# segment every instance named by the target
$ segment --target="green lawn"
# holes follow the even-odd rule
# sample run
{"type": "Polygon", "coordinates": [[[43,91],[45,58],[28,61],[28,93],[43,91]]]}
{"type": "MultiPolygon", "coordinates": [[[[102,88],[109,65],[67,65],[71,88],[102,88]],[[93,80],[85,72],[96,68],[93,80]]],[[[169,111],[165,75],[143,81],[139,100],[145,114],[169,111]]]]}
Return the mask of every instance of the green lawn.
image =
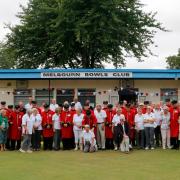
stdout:
{"type": "Polygon", "coordinates": [[[68,151],[50,152],[35,152],[31,154],[22,154],[19,152],[0,152],[0,180],[34,180],[38,179],[51,180],[55,180],[59,179],[64,180],[79,180],[83,179],[84,180],[88,179],[95,180],[107,180],[120,179],[124,180],[128,179],[133,180],[135,179],[140,180],[148,179],[155,180],[165,180],[163,179],[172,180],[180,180],[180,151],[172,150],[165,150],[165,151],[158,149],[159,150],[149,151],[135,150],[129,154],[122,154],[121,152],[107,151],[101,151],[91,154],[85,154],[81,152],[68,151]]]}

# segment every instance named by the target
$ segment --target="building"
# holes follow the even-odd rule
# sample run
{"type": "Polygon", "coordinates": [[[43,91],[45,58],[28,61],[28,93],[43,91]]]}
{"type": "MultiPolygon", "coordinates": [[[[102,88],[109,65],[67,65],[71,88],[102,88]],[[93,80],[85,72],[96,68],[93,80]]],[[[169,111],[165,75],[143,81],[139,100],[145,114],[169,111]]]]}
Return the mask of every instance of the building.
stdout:
{"type": "MultiPolygon", "coordinates": [[[[172,100],[176,99],[180,101],[180,70],[157,70],[145,69],[143,70],[135,69],[64,69],[23,69],[19,70],[0,70],[0,101],[5,101],[9,104],[17,104],[21,100],[26,103],[30,95],[40,104],[43,102],[49,102],[50,99],[55,98],[59,104],[66,100],[72,101],[74,97],[78,97],[83,104],[86,99],[89,99],[93,105],[97,103],[102,103],[102,101],[106,100],[112,103],[119,101],[119,94],[121,98],[121,91],[127,92],[126,88],[130,89],[130,92],[133,92],[137,100],[141,102],[146,101],[150,101],[157,104],[160,101],[164,101],[169,98],[172,100]]],[[[125,96],[129,96],[128,92],[125,96]]]]}

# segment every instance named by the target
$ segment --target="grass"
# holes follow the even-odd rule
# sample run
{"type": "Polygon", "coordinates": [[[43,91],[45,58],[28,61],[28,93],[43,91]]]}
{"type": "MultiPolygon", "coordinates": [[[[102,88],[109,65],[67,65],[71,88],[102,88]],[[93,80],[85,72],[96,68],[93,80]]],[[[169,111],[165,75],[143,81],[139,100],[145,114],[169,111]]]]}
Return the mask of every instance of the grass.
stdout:
{"type": "Polygon", "coordinates": [[[101,151],[91,154],[87,154],[80,152],[69,151],[49,152],[35,152],[31,154],[22,154],[19,152],[0,152],[0,180],[37,180],[42,180],[40,179],[49,180],[59,180],[57,179],[66,180],[82,180],[114,180],[118,179],[127,180],[164,180],[168,179],[179,180],[180,178],[180,152],[175,150],[162,150],[158,149],[153,151],[149,151],[135,150],[129,154],[124,154],[120,152],[108,151],[101,151]]]}

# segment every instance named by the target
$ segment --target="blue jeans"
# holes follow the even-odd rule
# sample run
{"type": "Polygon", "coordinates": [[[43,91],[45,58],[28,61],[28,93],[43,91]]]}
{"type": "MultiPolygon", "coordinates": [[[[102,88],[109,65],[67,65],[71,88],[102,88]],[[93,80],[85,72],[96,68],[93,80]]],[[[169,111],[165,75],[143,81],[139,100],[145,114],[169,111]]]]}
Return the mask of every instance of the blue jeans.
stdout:
{"type": "Polygon", "coordinates": [[[145,135],[146,143],[146,147],[154,147],[154,127],[145,127],[145,135]]]}

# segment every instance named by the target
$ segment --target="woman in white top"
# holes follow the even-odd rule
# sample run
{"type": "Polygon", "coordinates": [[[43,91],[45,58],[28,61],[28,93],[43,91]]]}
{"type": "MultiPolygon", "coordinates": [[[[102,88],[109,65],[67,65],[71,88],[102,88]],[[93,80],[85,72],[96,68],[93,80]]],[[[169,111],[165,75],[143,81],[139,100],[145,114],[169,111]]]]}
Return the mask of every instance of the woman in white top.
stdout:
{"type": "Polygon", "coordinates": [[[81,110],[79,107],[76,111],[76,114],[74,114],[73,119],[73,128],[75,139],[75,146],[76,144],[75,150],[78,150],[78,143],[80,147],[80,150],[84,150],[82,148],[82,124],[84,116],[84,114],[82,114],[81,110]]]}
{"type": "Polygon", "coordinates": [[[154,134],[155,120],[154,112],[153,114],[152,111],[151,106],[147,106],[147,110],[145,115],[144,113],[144,124],[145,132],[146,142],[146,146],[145,150],[148,150],[150,147],[153,151],[154,147],[154,134]]]}
{"type": "Polygon", "coordinates": [[[54,135],[53,142],[54,150],[58,151],[60,148],[60,138],[61,140],[60,135],[60,128],[61,130],[60,121],[60,115],[61,111],[60,108],[56,108],[55,110],[55,114],[52,116],[53,126],[54,135]]]}
{"type": "Polygon", "coordinates": [[[142,109],[140,108],[138,108],[138,111],[136,115],[135,116],[135,122],[136,136],[136,140],[138,148],[143,149],[144,149],[144,116],[142,112],[142,109]]]}
{"type": "Polygon", "coordinates": [[[41,147],[41,139],[42,123],[42,118],[37,109],[35,107],[34,109],[33,107],[32,112],[31,118],[33,122],[33,127],[32,142],[32,147],[34,151],[39,151],[41,147]]]}
{"type": "Polygon", "coordinates": [[[163,149],[166,149],[166,145],[168,148],[172,148],[170,146],[170,114],[168,110],[170,109],[166,106],[164,106],[163,109],[163,111],[161,115],[162,118],[160,119],[162,119],[160,123],[161,125],[161,129],[162,143],[163,149]]]}
{"type": "Polygon", "coordinates": [[[26,114],[22,117],[22,125],[23,141],[21,147],[19,151],[23,153],[28,152],[28,153],[32,153],[31,148],[30,150],[31,144],[31,139],[33,128],[33,123],[35,122],[33,122],[31,117],[32,111],[31,109],[28,109],[26,114]]]}
{"type": "Polygon", "coordinates": [[[120,108],[116,110],[116,114],[114,116],[112,120],[113,126],[112,125],[112,130],[114,134],[115,148],[114,150],[117,151],[120,146],[120,137],[119,139],[120,133],[120,124],[122,120],[125,121],[125,117],[122,113],[122,109],[120,108]]]}

